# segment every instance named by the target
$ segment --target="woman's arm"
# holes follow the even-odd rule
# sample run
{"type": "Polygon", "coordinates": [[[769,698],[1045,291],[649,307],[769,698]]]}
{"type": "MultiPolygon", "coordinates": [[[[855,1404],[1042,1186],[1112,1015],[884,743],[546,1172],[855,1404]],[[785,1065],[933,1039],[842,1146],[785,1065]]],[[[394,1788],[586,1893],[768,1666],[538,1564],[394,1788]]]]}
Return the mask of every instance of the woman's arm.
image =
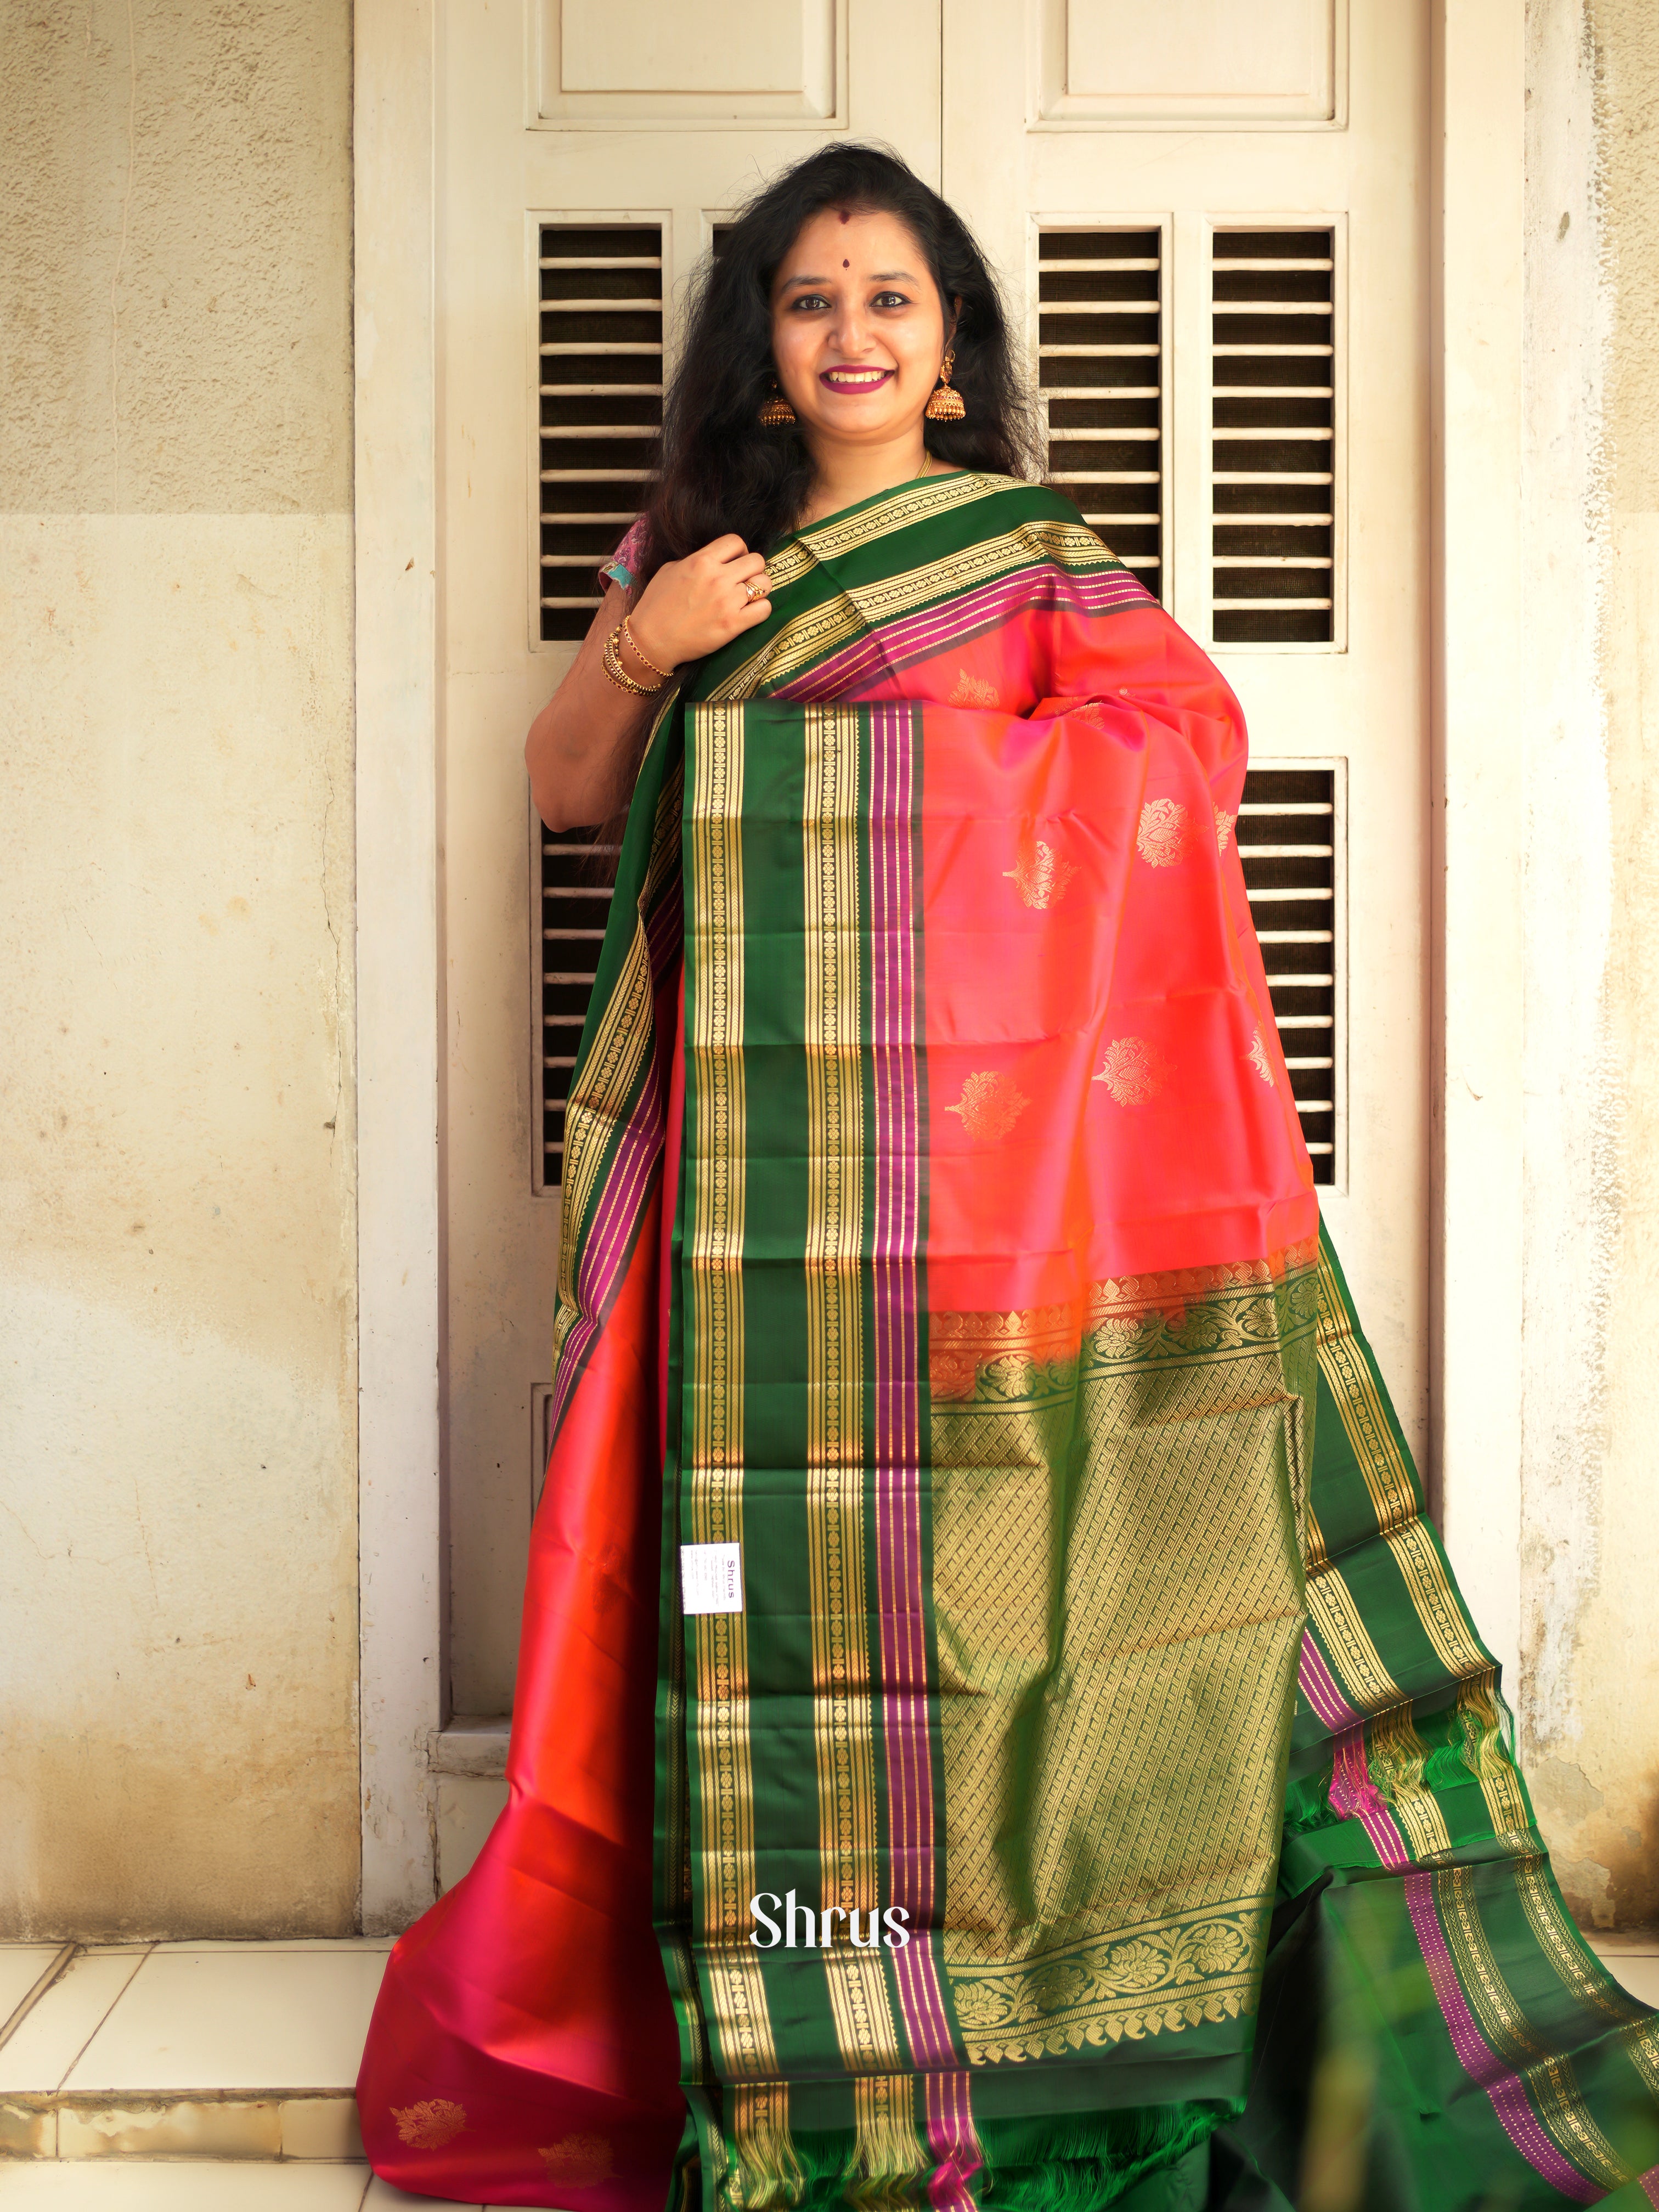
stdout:
{"type": "MultiPolygon", "coordinates": [[[[532,796],[542,821],[553,831],[603,822],[623,811],[630,794],[644,740],[660,699],[642,698],[622,690],[603,671],[602,654],[605,641],[628,611],[628,593],[613,580],[575,658],[555,692],[532,723],[525,747],[532,796]]],[[[650,685],[658,681],[629,651],[625,640],[618,647],[624,668],[639,681],[650,685]]]]}
{"type": "Polygon", "coordinates": [[[604,671],[604,643],[627,612],[636,653],[625,637],[618,642],[621,665],[639,684],[655,685],[659,680],[641,656],[665,670],[704,658],[769,615],[769,599],[750,597],[744,587],[750,578],[764,574],[764,562],[732,534],[715,540],[683,561],[662,564],[631,609],[628,594],[613,580],[575,659],[527,734],[526,755],[534,801],[544,822],[555,831],[605,821],[623,811],[631,795],[644,740],[660,700],[623,690],[604,671]]]}

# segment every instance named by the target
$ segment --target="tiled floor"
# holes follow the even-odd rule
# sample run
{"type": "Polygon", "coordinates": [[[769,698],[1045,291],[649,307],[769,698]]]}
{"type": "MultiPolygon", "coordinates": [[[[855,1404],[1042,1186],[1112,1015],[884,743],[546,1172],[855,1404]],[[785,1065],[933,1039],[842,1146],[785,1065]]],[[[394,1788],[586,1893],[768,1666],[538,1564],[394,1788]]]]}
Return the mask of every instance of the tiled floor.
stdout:
{"type": "MultiPolygon", "coordinates": [[[[390,1938],[337,1942],[183,1943],[98,1948],[0,1945],[0,2192],[7,2207],[83,2212],[386,2212],[393,2205],[432,2205],[371,2179],[362,2160],[350,2090],[390,1938]]],[[[1610,1968],[1633,1994],[1659,2007],[1659,1940],[1608,1937],[1596,1942],[1610,1968]]]]}
{"type": "MultiPolygon", "coordinates": [[[[352,2086],[390,1938],[339,1942],[163,1944],[56,1950],[41,1959],[16,1960],[0,1946],[0,1993],[26,1989],[0,2045],[0,2154],[63,2165],[229,2158],[316,2163],[362,2160],[352,2086]]],[[[338,2191],[352,2176],[320,2176],[318,2187],[338,2191]]],[[[88,2189],[109,2191],[115,2183],[88,2175],[88,2189]]],[[[8,2190],[21,2175],[10,2164],[2,2169],[8,2190]]],[[[67,2189],[70,2184],[33,2180],[31,2187],[67,2189]]]]}
{"type": "Polygon", "coordinates": [[[370,2176],[362,2164],[303,2165],[250,2161],[191,2161],[135,2160],[99,2166],[79,2161],[17,2162],[3,2169],[4,2203],[27,2212],[38,2206],[50,2212],[388,2212],[392,2206],[433,2209],[434,2199],[407,2195],[370,2176]]]}

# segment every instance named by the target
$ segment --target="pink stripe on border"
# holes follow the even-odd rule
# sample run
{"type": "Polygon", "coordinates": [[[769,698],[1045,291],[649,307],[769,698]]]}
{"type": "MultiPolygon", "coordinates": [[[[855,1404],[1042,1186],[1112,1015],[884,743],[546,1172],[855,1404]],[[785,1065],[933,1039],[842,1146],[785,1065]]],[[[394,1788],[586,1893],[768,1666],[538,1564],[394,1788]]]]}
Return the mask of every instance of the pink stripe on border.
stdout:
{"type": "Polygon", "coordinates": [[[1431,1874],[1422,1870],[1407,1875],[1405,1887],[1413,1923],[1446,2026],[1463,2069],[1486,2091],[1501,2124],[1521,2154],[1559,2191],[1582,2203],[1597,2202],[1606,2193],[1601,2185],[1578,2172],[1547,2135],[1528,2101],[1520,2078],[1504,2066],[1480,2034],[1462,1994],[1433,1902],[1431,1874]]]}
{"type": "Polygon", "coordinates": [[[619,1288],[635,1224],[659,1162],[664,1139],[668,1050],[672,1049],[673,1026],[665,1021],[665,991],[674,951],[681,940],[683,916],[679,900],[665,900],[648,927],[647,946],[653,986],[653,1041],[652,1061],[639,1097],[624,1127],[581,1253],[575,1288],[580,1315],[564,1340],[553,1386],[549,1428],[555,1437],[591,1348],[619,1288]]]}
{"type": "Polygon", "coordinates": [[[1304,1630],[1297,1675],[1303,1692],[1317,1715],[1335,1733],[1358,1724],[1362,1716],[1346,1700],[1310,1632],[1304,1630]]]}
{"type": "Polygon", "coordinates": [[[969,2077],[963,2070],[932,2073],[925,2077],[928,2138],[937,2162],[927,2185],[928,2201],[937,2212],[978,2212],[971,2180],[982,2162],[970,2109],[969,2077]]]}
{"type": "Polygon", "coordinates": [[[915,1938],[890,1954],[912,2063],[924,2074],[928,2143],[935,2160],[927,2193],[935,2212],[974,2212],[971,2178],[982,2161],[970,2111],[968,2080],[951,2037],[933,1944],[937,1842],[929,1734],[920,1486],[919,1173],[922,1146],[916,1048],[913,708],[897,703],[871,708],[871,1014],[874,1096],[872,1242],[874,1468],[884,1740],[888,1787],[890,1897],[908,1911],[915,1938]]]}
{"type": "Polygon", "coordinates": [[[951,641],[962,641],[1005,623],[1014,612],[1061,610],[1097,616],[1121,605],[1154,604],[1149,592],[1128,572],[1111,571],[1097,577],[1074,577],[1051,566],[1033,566],[950,599],[945,605],[873,629],[778,689],[775,696],[787,702],[847,696],[855,685],[927,657],[951,641]]]}
{"type": "Polygon", "coordinates": [[[1485,2091],[1501,2124],[1520,2154],[1558,2190],[1582,2203],[1596,2202],[1604,2192],[1601,2185],[1580,2173],[1547,2136],[1528,2100],[1520,2076],[1506,2067],[1481,2035],[1463,1995],[1434,1902],[1431,1872],[1411,1868],[1409,1851],[1388,1807],[1368,1773],[1363,1722],[1338,1736],[1334,1744],[1331,1805],[1343,1817],[1358,1817],[1385,1867],[1404,1872],[1404,1889],[1412,1923],[1449,2035],[1465,2073],[1485,2091]]]}
{"type": "Polygon", "coordinates": [[[1358,1817],[1383,1866],[1399,1871],[1411,1865],[1410,1854],[1386,1802],[1370,1778],[1364,1747],[1364,1732],[1363,1722],[1335,1739],[1330,1803],[1344,1818],[1358,1817]]]}
{"type": "Polygon", "coordinates": [[[1650,2168],[1640,2176],[1640,2185],[1650,2201],[1656,2207],[1659,2207],[1659,2165],[1650,2168]]]}

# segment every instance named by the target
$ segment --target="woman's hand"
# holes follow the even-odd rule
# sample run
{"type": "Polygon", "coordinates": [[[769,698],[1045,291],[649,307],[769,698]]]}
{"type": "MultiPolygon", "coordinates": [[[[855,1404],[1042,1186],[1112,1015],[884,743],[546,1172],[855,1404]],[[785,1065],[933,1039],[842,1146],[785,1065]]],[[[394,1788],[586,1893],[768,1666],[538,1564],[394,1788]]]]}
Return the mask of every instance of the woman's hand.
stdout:
{"type": "Polygon", "coordinates": [[[655,572],[629,617],[629,629],[641,653],[659,668],[667,672],[717,652],[742,632],[765,620],[771,611],[769,598],[752,596],[744,587],[750,579],[765,576],[765,559],[748,550],[739,537],[727,533],[682,560],[665,563],[655,572]]]}
{"type": "Polygon", "coordinates": [[[531,726],[525,750],[535,800],[544,820],[553,830],[603,822],[627,805],[647,732],[660,705],[659,678],[641,664],[624,637],[617,647],[625,670],[646,688],[643,695],[623,692],[603,670],[603,647],[628,611],[629,635],[658,671],[669,672],[712,653],[769,617],[770,600],[749,595],[744,584],[765,572],[765,562],[736,536],[726,534],[680,562],[666,563],[655,574],[630,612],[622,587],[612,580],[575,659],[531,726]]]}

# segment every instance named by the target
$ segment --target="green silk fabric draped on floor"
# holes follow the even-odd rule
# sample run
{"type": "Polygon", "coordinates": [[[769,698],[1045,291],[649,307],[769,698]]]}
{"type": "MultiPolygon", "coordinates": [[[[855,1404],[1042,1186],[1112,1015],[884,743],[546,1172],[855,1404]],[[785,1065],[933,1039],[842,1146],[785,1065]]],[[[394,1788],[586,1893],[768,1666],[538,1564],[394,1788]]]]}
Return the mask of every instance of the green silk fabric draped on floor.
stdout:
{"type": "Polygon", "coordinates": [[[658,720],[641,770],[569,1107],[550,1469],[534,1540],[506,1810],[474,1870],[394,1952],[358,2089],[370,2156],[404,2188],[613,2212],[854,2204],[1070,2212],[1101,2205],[1529,2206],[1621,2191],[1659,2205],[1659,2030],[1606,1976],[1565,1913],[1510,1747],[1494,1668],[1462,1604],[1318,1215],[1233,839],[1246,758],[1237,704],[1212,666],[1054,494],[962,475],[883,494],[774,550],[772,617],[706,665],[658,720]],[[652,1927],[668,1988],[643,1966],[652,1927]]]}

